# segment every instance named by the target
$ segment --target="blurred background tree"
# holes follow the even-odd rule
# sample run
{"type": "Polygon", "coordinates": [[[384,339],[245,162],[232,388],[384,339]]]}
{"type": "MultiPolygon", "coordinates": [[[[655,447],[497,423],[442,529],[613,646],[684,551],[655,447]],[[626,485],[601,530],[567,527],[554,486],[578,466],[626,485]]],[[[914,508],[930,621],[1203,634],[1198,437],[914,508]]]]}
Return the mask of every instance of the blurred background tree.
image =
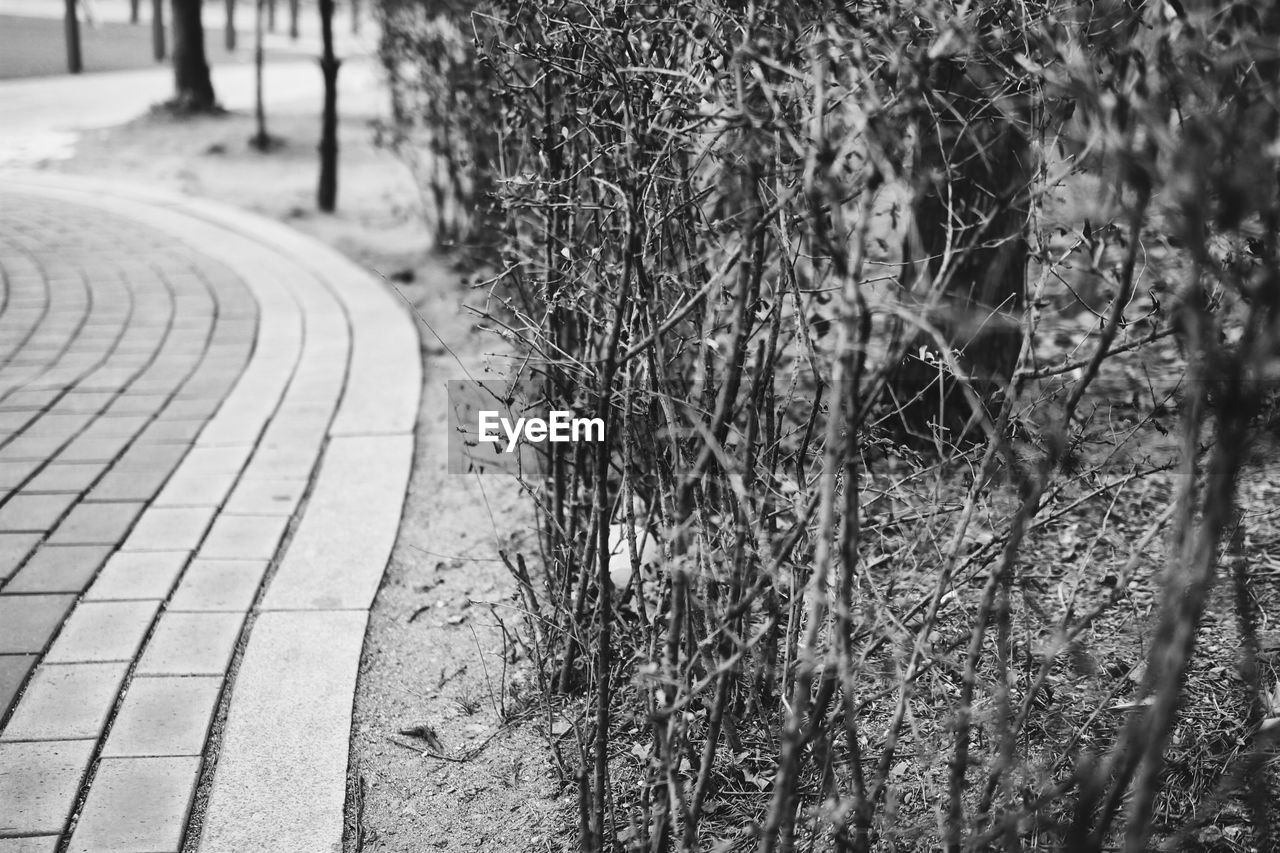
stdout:
{"type": "Polygon", "coordinates": [[[202,16],[203,0],[172,0],[171,7],[173,42],[172,58],[175,81],[175,96],[170,102],[171,108],[179,112],[207,112],[218,108],[205,51],[205,33],[202,16]]]}

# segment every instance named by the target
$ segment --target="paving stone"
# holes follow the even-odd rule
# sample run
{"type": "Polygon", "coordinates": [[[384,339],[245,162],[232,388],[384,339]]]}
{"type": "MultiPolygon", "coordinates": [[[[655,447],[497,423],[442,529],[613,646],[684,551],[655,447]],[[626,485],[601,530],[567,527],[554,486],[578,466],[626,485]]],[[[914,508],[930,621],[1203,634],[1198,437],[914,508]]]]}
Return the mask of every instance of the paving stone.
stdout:
{"type": "MultiPolygon", "coordinates": [[[[200,438],[202,444],[213,446],[233,446],[256,442],[260,436],[263,423],[271,416],[273,407],[255,402],[251,407],[234,398],[229,398],[228,402],[202,431],[200,438]]],[[[269,395],[275,392],[261,392],[269,395]]]]}
{"type": "MultiPolygon", "coordinates": [[[[49,369],[31,369],[26,376],[21,377],[17,382],[31,388],[45,389],[62,391],[74,385],[84,371],[82,365],[74,363],[72,358],[64,355],[58,364],[49,369]]],[[[86,354],[87,360],[92,360],[102,354],[86,354]]],[[[82,358],[81,363],[86,359],[82,358]]]]}
{"type": "Polygon", "coordinates": [[[157,468],[170,474],[186,455],[190,449],[185,445],[135,445],[128,449],[115,464],[112,470],[125,470],[134,472],[157,468]]]}
{"type": "Polygon", "coordinates": [[[57,405],[43,414],[25,431],[24,435],[39,439],[56,439],[58,445],[73,437],[92,422],[93,416],[86,413],[74,413],[63,411],[61,405],[57,405]]]}
{"type": "Polygon", "coordinates": [[[196,559],[188,568],[168,605],[168,611],[214,611],[247,612],[253,603],[268,566],[268,561],[226,560],[196,559]]]}
{"type": "Polygon", "coordinates": [[[122,550],[131,551],[168,551],[193,550],[199,545],[215,514],[215,507],[176,507],[156,506],[150,508],[144,513],[124,544],[122,550]]]}
{"type": "Polygon", "coordinates": [[[192,443],[199,434],[206,421],[202,419],[185,420],[161,419],[150,424],[141,434],[138,439],[139,444],[172,443],[192,443]]]}
{"type": "Polygon", "coordinates": [[[309,482],[315,470],[319,455],[318,447],[314,452],[302,453],[263,453],[254,459],[253,472],[255,477],[265,479],[291,479],[303,481],[304,485],[309,482]]]}
{"type": "Polygon", "coordinates": [[[308,485],[308,480],[290,479],[262,479],[245,477],[241,479],[224,508],[224,512],[231,514],[262,515],[292,515],[308,485]]]}
{"type": "Polygon", "coordinates": [[[40,467],[41,460],[0,460],[0,495],[19,486],[33,473],[40,467]]]}
{"type": "Polygon", "coordinates": [[[36,655],[22,655],[0,654],[0,717],[12,706],[17,693],[36,661],[36,655]]]}
{"type": "Polygon", "coordinates": [[[0,653],[41,653],[76,599],[74,595],[14,595],[0,594],[0,653]]]}
{"type": "Polygon", "coordinates": [[[183,460],[181,472],[196,475],[239,473],[252,452],[252,445],[236,445],[211,447],[207,446],[198,446],[192,449],[183,460]]]}
{"type": "Polygon", "coordinates": [[[328,418],[278,415],[272,422],[264,434],[262,440],[262,446],[274,448],[299,448],[318,449],[323,443],[326,437],[328,425],[328,418]]]}
{"type": "Polygon", "coordinates": [[[245,559],[270,560],[278,548],[289,520],[288,516],[234,516],[225,514],[218,517],[198,553],[200,557],[215,559],[245,559]]]}
{"type": "MultiPolygon", "coordinates": [[[[176,346],[167,348],[158,355],[157,359],[148,370],[140,375],[130,383],[130,387],[141,392],[156,392],[165,393],[175,390],[180,386],[193,365],[198,353],[187,352],[176,346]],[[163,368],[156,367],[165,364],[163,368]],[[167,364],[172,360],[172,365],[167,364]]],[[[203,327],[189,327],[189,331],[200,333],[204,331],[203,327]]],[[[182,327],[176,324],[175,331],[179,331],[182,327]]]]}
{"type": "Polygon", "coordinates": [[[38,549],[5,588],[5,592],[83,592],[111,553],[110,546],[48,545],[38,549]]]}
{"type": "Polygon", "coordinates": [[[222,505],[239,477],[237,473],[208,474],[190,473],[186,471],[180,471],[167,482],[153,504],[157,506],[215,507],[222,505]]]}
{"type": "Polygon", "coordinates": [[[152,756],[201,755],[223,683],[222,677],[157,676],[135,678],[129,685],[102,754],[106,756],[152,756]]]}
{"type": "Polygon", "coordinates": [[[9,433],[15,433],[21,430],[38,416],[38,412],[32,411],[8,411],[0,410],[0,428],[9,433]]]}
{"type": "Polygon", "coordinates": [[[40,835],[15,838],[0,838],[0,853],[55,853],[61,836],[55,835],[40,835]]]}
{"type": "Polygon", "coordinates": [[[140,502],[114,502],[110,503],[79,503],[56,529],[49,540],[54,543],[77,544],[116,544],[123,540],[133,522],[142,511],[144,504],[140,502]]]}
{"type": "Polygon", "coordinates": [[[39,411],[48,407],[61,393],[61,389],[42,389],[40,390],[21,390],[13,392],[0,401],[0,411],[12,410],[21,411],[39,411]]]}
{"type": "Polygon", "coordinates": [[[151,599],[162,600],[170,594],[190,555],[188,551],[166,551],[128,552],[120,551],[112,555],[94,583],[85,595],[86,600],[110,600],[151,599]]]}
{"type": "Polygon", "coordinates": [[[137,667],[137,675],[222,675],[226,672],[239,637],[244,615],[236,613],[165,613],[161,617],[137,667]]]}
{"type": "Polygon", "coordinates": [[[167,394],[146,393],[145,394],[130,390],[117,397],[104,414],[107,417],[113,417],[140,414],[151,415],[161,410],[169,399],[167,394]]]}
{"type": "MultiPolygon", "coordinates": [[[[125,329],[123,333],[116,343],[113,351],[117,354],[126,354],[138,356],[151,357],[157,353],[157,344],[155,340],[149,338],[150,332],[131,325],[125,329]]],[[[151,396],[150,394],[144,395],[132,388],[127,388],[123,394],[134,393],[143,396],[151,396]]],[[[162,403],[167,394],[155,394],[154,396],[160,397],[162,403]]],[[[113,416],[109,408],[105,416],[113,416]]]]}
{"type": "MultiPolygon", "coordinates": [[[[160,490],[178,464],[178,459],[163,455],[151,464],[142,467],[132,464],[116,463],[83,499],[88,502],[146,501],[152,499],[160,490]]],[[[163,449],[153,445],[148,449],[163,449]]],[[[175,446],[162,446],[166,450],[175,446]]]]}
{"type": "Polygon", "coordinates": [[[56,741],[99,737],[114,705],[128,668],[128,662],[108,663],[42,664],[32,677],[23,696],[0,738],[5,741],[32,740],[56,741]]]}
{"type": "Polygon", "coordinates": [[[25,491],[29,493],[50,492],[66,492],[79,494],[87,490],[102,473],[106,467],[103,463],[54,463],[47,466],[27,484],[25,491]]]}
{"type": "Polygon", "coordinates": [[[61,462],[109,462],[117,458],[132,439],[132,435],[99,436],[86,434],[75,439],[58,455],[57,460],[61,462]]]}
{"type": "Polygon", "coordinates": [[[104,437],[117,437],[124,436],[131,437],[140,433],[150,420],[150,416],[143,414],[98,419],[87,429],[83,435],[93,438],[104,437]]]}
{"type": "Polygon", "coordinates": [[[221,375],[215,375],[210,371],[204,374],[193,374],[182,387],[177,396],[186,399],[218,399],[226,396],[234,385],[239,371],[226,371],[221,375]]]}
{"type": "Polygon", "coordinates": [[[169,402],[163,409],[162,417],[179,420],[202,419],[210,417],[220,406],[221,400],[204,398],[206,399],[175,399],[169,402]]]}
{"type": "MultiPolygon", "coordinates": [[[[353,348],[349,378],[343,393],[342,407],[330,429],[330,435],[408,434],[413,431],[417,416],[418,390],[421,386],[421,360],[407,356],[420,347],[417,330],[403,310],[389,302],[378,318],[366,315],[359,322],[367,329],[378,328],[376,335],[358,335],[353,348]]],[[[341,258],[340,263],[350,263],[341,258]]]]}
{"type": "Polygon", "coordinates": [[[250,849],[288,853],[341,849],[352,704],[367,615],[361,612],[262,613],[252,629],[251,640],[237,676],[201,840],[200,853],[241,853],[250,849]]]}
{"type": "Polygon", "coordinates": [[[132,851],[159,853],[179,850],[200,766],[200,757],[165,757],[161,758],[108,758],[101,761],[68,849],[69,853],[125,853],[132,851]]]}
{"type": "MultiPolygon", "coordinates": [[[[179,311],[170,321],[170,331],[182,334],[171,334],[164,344],[161,354],[166,357],[178,354],[186,355],[190,357],[187,367],[197,362],[212,322],[212,311],[194,315],[179,311]]],[[[157,365],[151,373],[157,385],[163,377],[168,377],[178,372],[168,368],[167,358],[157,359],[157,365]]],[[[181,381],[180,373],[177,381],[181,381]]]]}
{"type": "Polygon", "coordinates": [[[262,603],[263,609],[369,609],[379,586],[396,537],[413,451],[413,435],[341,437],[330,440],[320,473],[299,526],[262,603]]]}
{"type": "Polygon", "coordinates": [[[45,414],[39,419],[4,447],[5,454],[16,459],[48,459],[84,427],[84,422],[88,419],[88,415],[53,415],[45,414]]]}
{"type": "Polygon", "coordinates": [[[55,406],[55,410],[71,413],[81,413],[93,415],[103,411],[104,408],[112,403],[114,395],[108,392],[75,390],[62,397],[55,406]]]}
{"type": "MultiPolygon", "coordinates": [[[[138,367],[102,367],[93,371],[87,376],[80,380],[79,385],[92,390],[107,391],[122,391],[125,387],[129,387],[138,373],[138,367]]],[[[147,388],[139,390],[167,390],[164,388],[147,388]]]]}
{"type": "Polygon", "coordinates": [[[68,819],[95,745],[93,740],[0,743],[0,802],[6,805],[0,820],[0,832],[12,834],[23,833],[31,835],[61,833],[68,819]]]}
{"type": "Polygon", "coordinates": [[[198,368],[179,392],[177,396],[187,398],[197,398],[215,396],[223,396],[233,387],[246,366],[248,353],[243,350],[232,352],[231,356],[214,354],[210,347],[198,368]]]}
{"type": "Polygon", "coordinates": [[[76,500],[76,496],[72,494],[28,494],[20,493],[11,497],[0,509],[0,532],[46,532],[53,529],[59,519],[76,500]]]}
{"type": "Polygon", "coordinates": [[[38,534],[24,534],[0,533],[0,581],[7,579],[38,545],[42,536],[38,534]]]}
{"type": "Polygon", "coordinates": [[[159,606],[157,601],[85,601],[74,609],[45,658],[46,662],[53,663],[117,661],[131,661],[136,655],[151,625],[159,606]]]}
{"type": "Polygon", "coordinates": [[[70,435],[61,435],[55,432],[47,433],[39,432],[47,417],[38,421],[26,432],[6,444],[3,449],[3,457],[8,460],[41,460],[46,459],[56,453],[68,439],[70,435]]]}
{"type": "Polygon", "coordinates": [[[327,370],[322,369],[315,375],[307,377],[296,377],[289,390],[290,395],[302,400],[317,402],[337,401],[342,394],[343,386],[343,364],[338,364],[327,370]]]}

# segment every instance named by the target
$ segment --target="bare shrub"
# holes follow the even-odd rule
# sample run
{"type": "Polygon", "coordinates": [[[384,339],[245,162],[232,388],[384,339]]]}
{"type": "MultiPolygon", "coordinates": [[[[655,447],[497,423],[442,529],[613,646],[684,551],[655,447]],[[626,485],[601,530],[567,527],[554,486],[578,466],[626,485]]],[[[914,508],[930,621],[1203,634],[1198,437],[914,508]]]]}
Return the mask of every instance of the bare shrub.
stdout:
{"type": "Polygon", "coordinates": [[[508,1],[455,10],[440,31],[475,34],[465,73],[390,33],[403,124],[469,138],[424,149],[432,171],[457,152],[494,146],[471,181],[492,183],[505,237],[489,320],[525,354],[511,370],[537,379],[549,405],[604,419],[607,442],[551,447],[527,485],[540,510],[540,559],[512,561],[548,705],[549,741],[571,784],[581,850],[756,849],[1147,849],[1151,844],[1270,849],[1274,830],[1269,659],[1260,653],[1268,598],[1250,564],[1238,484],[1277,363],[1276,13],[1246,6],[1032,3],[636,4],[508,1]],[[1218,561],[1232,540],[1232,595],[1214,597],[1218,561]],[[465,105],[446,83],[473,74],[465,105]]]}

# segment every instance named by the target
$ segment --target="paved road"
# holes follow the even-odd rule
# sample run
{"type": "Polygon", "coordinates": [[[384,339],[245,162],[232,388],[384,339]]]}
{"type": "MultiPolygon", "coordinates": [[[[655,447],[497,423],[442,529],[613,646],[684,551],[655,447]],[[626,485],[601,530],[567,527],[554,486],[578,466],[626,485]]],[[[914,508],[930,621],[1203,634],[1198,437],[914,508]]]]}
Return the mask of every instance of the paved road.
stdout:
{"type": "Polygon", "coordinates": [[[187,832],[199,831],[200,851],[326,851],[341,841],[351,703],[367,612],[393,544],[409,471],[419,383],[415,329],[392,296],[332,251],[282,226],[210,204],[93,182],[15,174],[0,188],[0,851],[178,851],[187,832]],[[200,779],[212,780],[198,826],[187,823],[200,779]],[[205,742],[222,707],[220,748],[205,742]]]}

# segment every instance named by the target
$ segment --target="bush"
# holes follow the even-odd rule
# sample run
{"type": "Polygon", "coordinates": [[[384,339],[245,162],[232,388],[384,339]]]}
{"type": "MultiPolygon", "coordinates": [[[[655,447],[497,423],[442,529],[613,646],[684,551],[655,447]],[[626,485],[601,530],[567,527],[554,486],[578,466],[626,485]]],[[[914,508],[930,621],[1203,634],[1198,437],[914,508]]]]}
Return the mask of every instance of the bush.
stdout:
{"type": "MultiPolygon", "coordinates": [[[[512,560],[549,706],[572,726],[571,749],[549,732],[551,749],[576,785],[577,842],[583,850],[748,849],[1146,849],[1152,842],[1271,849],[1270,667],[1259,654],[1259,611],[1235,489],[1275,367],[1277,286],[1276,100],[1275,14],[1237,3],[1223,11],[1121,4],[892,2],[852,4],[500,2],[404,7],[387,2],[383,58],[392,73],[402,143],[431,188],[450,180],[464,208],[492,190],[503,240],[492,320],[521,345],[547,404],[604,419],[607,442],[553,448],[527,482],[542,519],[538,561],[512,560]],[[1232,623],[1207,621],[1219,556],[1234,536],[1232,623]],[[1209,684],[1235,648],[1238,677],[1226,692],[1209,684]],[[1152,546],[1167,531],[1167,557],[1152,546]]],[[[465,221],[443,202],[439,220],[455,235],[465,221]]]]}
{"type": "Polygon", "coordinates": [[[486,200],[491,193],[495,169],[496,129],[493,93],[486,88],[484,78],[476,75],[477,53],[467,12],[472,4],[459,2],[412,3],[401,0],[383,0],[375,8],[380,28],[379,58],[390,85],[391,121],[380,128],[380,139],[406,162],[419,188],[437,243],[446,246],[468,245],[473,241],[486,242],[493,223],[486,200]]]}

